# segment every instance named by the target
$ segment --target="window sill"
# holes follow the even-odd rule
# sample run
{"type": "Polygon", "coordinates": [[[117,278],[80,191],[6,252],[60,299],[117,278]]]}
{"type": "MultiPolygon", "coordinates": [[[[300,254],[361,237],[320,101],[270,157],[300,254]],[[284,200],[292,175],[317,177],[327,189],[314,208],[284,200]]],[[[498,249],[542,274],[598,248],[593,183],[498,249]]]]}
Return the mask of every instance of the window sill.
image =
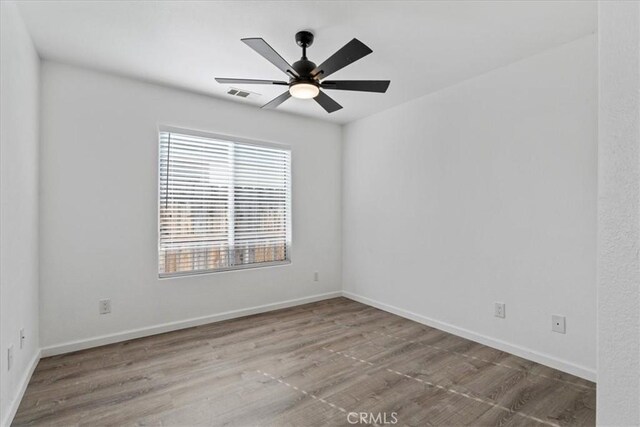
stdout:
{"type": "Polygon", "coordinates": [[[292,261],[286,260],[282,261],[263,263],[258,263],[235,266],[231,267],[212,270],[203,270],[179,272],[175,273],[159,274],[158,278],[162,280],[167,279],[177,278],[200,275],[223,273],[246,270],[290,265],[292,261]]]}

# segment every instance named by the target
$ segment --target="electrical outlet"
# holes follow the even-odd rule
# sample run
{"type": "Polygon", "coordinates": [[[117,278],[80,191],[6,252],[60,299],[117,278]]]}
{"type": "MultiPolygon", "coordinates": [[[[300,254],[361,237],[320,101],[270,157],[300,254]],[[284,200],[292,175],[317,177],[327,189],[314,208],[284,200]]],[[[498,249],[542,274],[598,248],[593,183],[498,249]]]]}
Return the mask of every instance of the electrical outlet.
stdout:
{"type": "Polygon", "coordinates": [[[20,331],[19,344],[20,342],[20,348],[21,350],[24,346],[25,339],[25,335],[24,328],[21,328],[20,331]]]}
{"type": "Polygon", "coordinates": [[[111,313],[111,300],[109,299],[104,299],[99,301],[99,313],[102,314],[107,314],[111,313]]]}
{"type": "Polygon", "coordinates": [[[7,350],[7,370],[11,370],[11,369],[13,365],[13,345],[10,345],[7,350]]]}
{"type": "Polygon", "coordinates": [[[500,318],[504,318],[506,317],[505,308],[505,303],[494,302],[494,316],[500,318]]]}
{"type": "Polygon", "coordinates": [[[317,282],[319,281],[319,274],[318,272],[314,272],[314,281],[317,282]]]}
{"type": "Polygon", "coordinates": [[[566,320],[565,316],[556,315],[552,315],[552,331],[564,334],[566,333],[566,320]]]}

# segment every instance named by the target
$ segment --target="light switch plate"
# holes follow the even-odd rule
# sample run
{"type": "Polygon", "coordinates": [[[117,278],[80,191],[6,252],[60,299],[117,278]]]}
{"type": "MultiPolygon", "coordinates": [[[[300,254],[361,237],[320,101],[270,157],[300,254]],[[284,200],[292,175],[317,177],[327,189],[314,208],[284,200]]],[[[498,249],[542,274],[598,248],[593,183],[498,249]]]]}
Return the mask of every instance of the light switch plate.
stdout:
{"type": "Polygon", "coordinates": [[[494,305],[494,316],[500,318],[504,318],[506,317],[505,308],[505,303],[495,302],[494,305]]]}
{"type": "Polygon", "coordinates": [[[564,334],[566,333],[566,320],[565,316],[556,315],[552,315],[552,331],[564,334]]]}

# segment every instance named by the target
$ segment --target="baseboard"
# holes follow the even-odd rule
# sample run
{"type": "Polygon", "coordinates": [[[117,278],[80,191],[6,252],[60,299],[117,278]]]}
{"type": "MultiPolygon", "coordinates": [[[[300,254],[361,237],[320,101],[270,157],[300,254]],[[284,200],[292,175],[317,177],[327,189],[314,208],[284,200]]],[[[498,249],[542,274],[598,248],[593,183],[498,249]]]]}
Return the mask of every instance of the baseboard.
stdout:
{"type": "Polygon", "coordinates": [[[16,414],[30,380],[41,357],[41,352],[38,348],[22,378],[20,384],[18,391],[16,395],[9,405],[6,416],[1,425],[3,427],[9,427],[16,414]]]}
{"type": "Polygon", "coordinates": [[[353,300],[428,326],[474,341],[515,355],[594,382],[597,376],[594,370],[560,359],[533,350],[496,339],[462,328],[415,313],[362,296],[346,291],[342,291],[343,296],[353,300]]]}
{"type": "Polygon", "coordinates": [[[95,337],[87,339],[74,341],[46,347],[41,349],[42,357],[47,357],[129,340],[187,328],[245,316],[267,312],[342,296],[342,291],[335,291],[291,300],[257,306],[241,309],[195,318],[180,321],[172,322],[95,337]]]}

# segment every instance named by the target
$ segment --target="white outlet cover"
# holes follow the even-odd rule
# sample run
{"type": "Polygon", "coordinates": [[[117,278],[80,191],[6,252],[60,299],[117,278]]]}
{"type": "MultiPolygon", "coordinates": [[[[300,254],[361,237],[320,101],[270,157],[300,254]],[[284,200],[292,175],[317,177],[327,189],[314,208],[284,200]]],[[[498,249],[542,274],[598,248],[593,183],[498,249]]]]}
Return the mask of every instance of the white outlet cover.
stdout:
{"type": "Polygon", "coordinates": [[[109,299],[99,300],[99,313],[102,314],[107,314],[111,313],[111,300],[109,299]]]}
{"type": "Polygon", "coordinates": [[[552,315],[552,331],[559,333],[565,334],[566,332],[566,320],[565,316],[556,315],[552,315]]]}
{"type": "Polygon", "coordinates": [[[20,346],[21,350],[24,346],[25,336],[24,328],[21,328],[20,331],[20,336],[19,338],[20,346]]]}

